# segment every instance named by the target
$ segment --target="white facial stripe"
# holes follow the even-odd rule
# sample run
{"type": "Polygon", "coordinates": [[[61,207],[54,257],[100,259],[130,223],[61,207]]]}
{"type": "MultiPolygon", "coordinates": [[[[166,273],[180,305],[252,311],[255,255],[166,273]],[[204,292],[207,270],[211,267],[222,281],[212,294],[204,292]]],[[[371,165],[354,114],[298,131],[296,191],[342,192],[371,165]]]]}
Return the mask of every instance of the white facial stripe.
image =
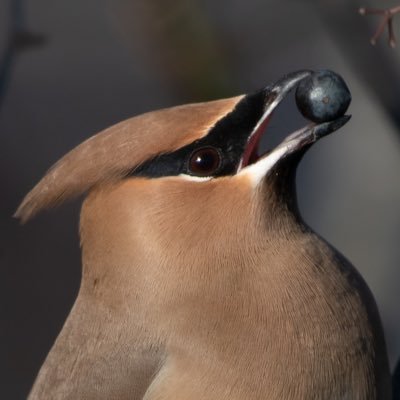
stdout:
{"type": "Polygon", "coordinates": [[[239,172],[238,175],[247,175],[250,179],[254,188],[256,188],[261,181],[272,168],[276,163],[289,149],[290,145],[289,144],[286,146],[280,146],[267,156],[263,157],[257,162],[246,167],[239,172]]]}
{"type": "Polygon", "coordinates": [[[189,181],[199,182],[203,182],[208,181],[212,179],[213,178],[208,176],[204,177],[194,176],[186,174],[181,174],[177,176],[179,177],[189,181]]]}
{"type": "Polygon", "coordinates": [[[316,124],[311,124],[294,132],[290,135],[268,155],[263,157],[255,163],[250,165],[239,171],[238,175],[243,174],[243,175],[247,174],[251,180],[255,189],[263,178],[284,155],[291,153],[298,147],[301,141],[308,138],[310,143],[314,142],[316,139],[313,128],[316,124]]]}

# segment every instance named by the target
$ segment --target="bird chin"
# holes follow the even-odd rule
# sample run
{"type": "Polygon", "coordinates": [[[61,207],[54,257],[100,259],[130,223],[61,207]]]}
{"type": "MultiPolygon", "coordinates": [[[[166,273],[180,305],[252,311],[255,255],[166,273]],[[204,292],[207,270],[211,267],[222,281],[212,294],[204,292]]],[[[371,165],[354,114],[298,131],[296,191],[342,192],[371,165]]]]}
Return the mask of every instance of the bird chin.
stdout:
{"type": "Polygon", "coordinates": [[[292,133],[288,136],[276,147],[260,156],[257,155],[257,147],[270,117],[263,119],[262,123],[258,125],[259,133],[257,130],[252,136],[245,151],[238,174],[245,174],[250,176],[256,186],[278,162],[297,152],[304,151],[321,138],[326,136],[339,129],[348,122],[351,117],[350,115],[345,115],[332,121],[321,123],[320,124],[312,123],[292,133]],[[253,142],[251,140],[254,136],[253,142]]]}

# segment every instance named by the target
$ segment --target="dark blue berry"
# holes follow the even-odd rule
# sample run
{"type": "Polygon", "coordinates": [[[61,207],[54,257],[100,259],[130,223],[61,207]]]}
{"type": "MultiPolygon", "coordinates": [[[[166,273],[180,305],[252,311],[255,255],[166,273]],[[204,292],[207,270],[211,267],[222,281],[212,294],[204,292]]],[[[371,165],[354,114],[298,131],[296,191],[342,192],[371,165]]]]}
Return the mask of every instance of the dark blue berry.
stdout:
{"type": "Polygon", "coordinates": [[[314,122],[320,123],[334,120],[344,115],[351,101],[351,94],[344,80],[337,74],[328,70],[321,70],[313,73],[309,76],[301,81],[297,87],[295,96],[297,106],[304,117],[314,122]]]}

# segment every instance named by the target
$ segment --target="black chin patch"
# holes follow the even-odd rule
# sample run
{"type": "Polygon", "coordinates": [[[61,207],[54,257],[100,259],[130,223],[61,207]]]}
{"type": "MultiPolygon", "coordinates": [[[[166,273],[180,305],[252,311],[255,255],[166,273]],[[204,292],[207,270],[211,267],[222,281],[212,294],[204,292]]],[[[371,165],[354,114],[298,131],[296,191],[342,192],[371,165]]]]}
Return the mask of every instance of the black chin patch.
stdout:
{"type": "Polygon", "coordinates": [[[161,154],[147,161],[136,168],[128,176],[137,176],[153,178],[186,174],[195,176],[197,175],[189,170],[189,159],[195,150],[205,147],[214,147],[219,151],[222,157],[219,168],[209,176],[217,177],[235,174],[239,166],[248,138],[263,115],[265,107],[265,91],[263,90],[253,94],[247,95],[237,104],[233,110],[215,124],[206,136],[187,145],[173,152],[161,154]]]}

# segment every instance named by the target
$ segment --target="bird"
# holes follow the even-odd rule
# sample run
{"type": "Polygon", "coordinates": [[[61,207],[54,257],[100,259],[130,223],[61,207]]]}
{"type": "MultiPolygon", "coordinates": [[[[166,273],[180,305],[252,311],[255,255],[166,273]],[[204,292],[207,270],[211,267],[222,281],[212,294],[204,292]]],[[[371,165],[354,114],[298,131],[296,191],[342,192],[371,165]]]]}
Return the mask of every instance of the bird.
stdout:
{"type": "Polygon", "coordinates": [[[301,70],[286,75],[258,91],[225,99],[177,106],[146,113],[121,122],[89,138],[59,160],[25,197],[15,214],[24,224],[41,211],[85,194],[80,215],[80,236],[82,251],[82,280],[74,306],[39,372],[29,396],[30,400],[46,399],[187,400],[323,399],[382,400],[391,399],[390,375],[384,333],[375,300],[363,278],[346,258],[307,225],[299,211],[296,192],[296,169],[305,152],[317,141],[342,127],[350,118],[345,112],[351,97],[333,72],[301,70]],[[276,108],[295,88],[297,103],[309,119],[307,125],[288,135],[281,143],[261,154],[258,149],[261,138],[268,135],[268,127],[276,108]],[[315,93],[323,95],[318,104],[315,93]]]}

